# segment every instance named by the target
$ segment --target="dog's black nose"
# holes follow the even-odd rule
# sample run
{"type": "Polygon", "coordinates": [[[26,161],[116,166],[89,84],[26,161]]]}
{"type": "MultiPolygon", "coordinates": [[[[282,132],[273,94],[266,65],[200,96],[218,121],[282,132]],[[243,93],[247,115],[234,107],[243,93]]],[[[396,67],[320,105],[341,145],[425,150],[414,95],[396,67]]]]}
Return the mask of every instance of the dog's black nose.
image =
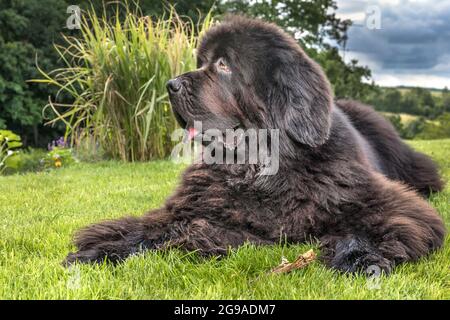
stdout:
{"type": "Polygon", "coordinates": [[[175,79],[170,79],[166,84],[166,86],[169,91],[169,92],[174,93],[178,92],[181,88],[181,86],[182,84],[180,79],[178,78],[173,78],[175,79]]]}

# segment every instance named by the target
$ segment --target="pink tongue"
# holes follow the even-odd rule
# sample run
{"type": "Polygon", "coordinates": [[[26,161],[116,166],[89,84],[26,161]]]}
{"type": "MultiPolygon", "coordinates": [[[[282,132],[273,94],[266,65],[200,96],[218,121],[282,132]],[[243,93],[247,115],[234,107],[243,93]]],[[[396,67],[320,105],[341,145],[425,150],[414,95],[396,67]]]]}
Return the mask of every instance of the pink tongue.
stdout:
{"type": "Polygon", "coordinates": [[[194,128],[189,128],[188,135],[188,139],[191,140],[197,135],[197,130],[194,128]]]}

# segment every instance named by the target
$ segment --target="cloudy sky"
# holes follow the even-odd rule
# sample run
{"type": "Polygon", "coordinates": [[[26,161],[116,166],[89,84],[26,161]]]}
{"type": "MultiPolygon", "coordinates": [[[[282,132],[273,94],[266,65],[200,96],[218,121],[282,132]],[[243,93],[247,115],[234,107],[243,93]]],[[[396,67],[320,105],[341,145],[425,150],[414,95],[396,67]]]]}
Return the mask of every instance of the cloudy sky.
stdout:
{"type": "Polygon", "coordinates": [[[450,0],[337,0],[339,17],[352,19],[355,25],[349,29],[349,39],[345,56],[346,61],[355,58],[359,60],[361,64],[368,65],[371,69],[376,83],[385,86],[409,85],[416,86],[442,88],[446,86],[450,88],[450,0]],[[377,9],[381,15],[379,29],[377,29],[377,9]]]}

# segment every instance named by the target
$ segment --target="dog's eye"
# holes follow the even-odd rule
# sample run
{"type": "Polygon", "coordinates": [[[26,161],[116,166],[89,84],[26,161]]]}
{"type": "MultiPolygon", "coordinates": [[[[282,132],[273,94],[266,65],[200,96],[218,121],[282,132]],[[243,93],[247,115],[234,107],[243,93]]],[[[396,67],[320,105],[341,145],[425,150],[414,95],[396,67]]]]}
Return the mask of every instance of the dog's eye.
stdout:
{"type": "Polygon", "coordinates": [[[223,72],[228,73],[232,72],[231,71],[229,67],[227,66],[222,58],[220,58],[217,62],[216,64],[218,69],[223,72]]]}

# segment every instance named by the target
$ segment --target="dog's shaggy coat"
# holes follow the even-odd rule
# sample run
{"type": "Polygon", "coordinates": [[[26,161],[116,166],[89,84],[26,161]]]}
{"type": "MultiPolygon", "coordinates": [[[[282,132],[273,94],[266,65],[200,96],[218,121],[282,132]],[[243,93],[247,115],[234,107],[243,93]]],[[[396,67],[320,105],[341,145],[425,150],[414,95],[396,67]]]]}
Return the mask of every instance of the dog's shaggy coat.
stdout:
{"type": "Polygon", "coordinates": [[[194,164],[186,170],[179,187],[162,208],[150,212],[141,217],[131,217],[94,224],[76,233],[75,241],[78,251],[68,255],[66,262],[99,262],[105,259],[116,262],[142,250],[178,247],[187,250],[195,250],[204,255],[225,255],[230,247],[236,247],[247,241],[258,244],[276,244],[281,237],[292,244],[316,239],[321,242],[321,260],[329,266],[345,272],[364,271],[369,265],[377,265],[388,274],[396,264],[417,259],[442,246],[445,230],[442,220],[436,212],[422,197],[443,187],[435,165],[427,156],[414,151],[402,142],[391,125],[369,107],[350,101],[333,101],[329,84],[320,67],[308,57],[293,39],[274,25],[241,17],[230,17],[219,25],[212,28],[203,38],[197,52],[199,69],[180,76],[167,84],[175,116],[182,126],[190,128],[195,120],[201,120],[205,129],[255,128],[280,129],[280,165],[278,173],[272,176],[260,175],[260,166],[249,164],[194,164]]]}

